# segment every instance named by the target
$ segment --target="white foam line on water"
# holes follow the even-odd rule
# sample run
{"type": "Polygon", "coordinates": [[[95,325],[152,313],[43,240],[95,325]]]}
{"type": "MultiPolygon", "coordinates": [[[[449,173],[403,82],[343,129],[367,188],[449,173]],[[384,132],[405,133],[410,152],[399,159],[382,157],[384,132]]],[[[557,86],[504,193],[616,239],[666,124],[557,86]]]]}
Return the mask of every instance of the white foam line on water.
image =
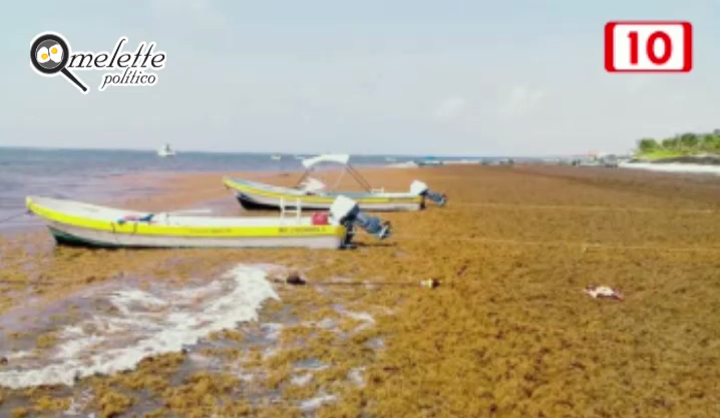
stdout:
{"type": "Polygon", "coordinates": [[[336,395],[329,395],[321,392],[318,396],[300,402],[299,407],[301,411],[305,412],[309,412],[314,410],[318,408],[324,404],[336,400],[336,395]]]}
{"type": "Polygon", "coordinates": [[[363,374],[365,370],[365,367],[357,367],[352,369],[348,373],[348,379],[358,387],[364,387],[365,385],[363,374]]]}
{"type": "Polygon", "coordinates": [[[283,324],[275,323],[266,323],[261,326],[261,330],[265,333],[265,338],[274,341],[278,340],[284,328],[283,324]]]}
{"type": "Polygon", "coordinates": [[[344,313],[348,316],[356,320],[369,323],[374,325],[375,321],[372,315],[366,312],[345,311],[344,313]]]}
{"type": "MultiPolygon", "coordinates": [[[[91,390],[87,389],[80,393],[76,401],[76,398],[71,398],[71,403],[67,410],[63,411],[63,416],[81,416],[84,409],[89,405],[93,398],[93,394],[91,390]]],[[[95,415],[93,414],[86,416],[90,417],[95,415]]]]}
{"type": "Polygon", "coordinates": [[[677,173],[713,174],[720,175],[720,166],[714,165],[693,164],[681,163],[620,163],[619,168],[636,169],[660,172],[677,173]]]}
{"type": "Polygon", "coordinates": [[[347,310],[343,306],[339,305],[334,306],[335,311],[339,313],[349,317],[357,321],[363,322],[353,331],[358,332],[371,326],[375,325],[375,320],[373,316],[369,313],[365,312],[358,312],[347,310]]]}
{"type": "Polygon", "coordinates": [[[389,168],[396,168],[400,169],[407,168],[416,168],[420,166],[416,163],[411,161],[409,162],[405,162],[389,164],[384,167],[389,168]]]}
{"type": "Polygon", "coordinates": [[[313,379],[313,375],[309,373],[304,373],[306,374],[297,375],[292,377],[290,383],[297,386],[304,386],[306,385],[313,379]]]}
{"type": "Polygon", "coordinates": [[[127,288],[102,297],[118,309],[114,314],[97,314],[77,324],[70,324],[58,332],[58,343],[47,355],[40,357],[29,357],[25,360],[15,352],[13,358],[22,360],[6,366],[0,373],[0,386],[15,388],[58,384],[73,385],[76,379],[90,376],[97,373],[106,375],[133,369],[143,359],[150,356],[178,351],[213,332],[235,327],[238,322],[257,320],[257,313],[266,299],[280,299],[266,278],[268,271],[267,266],[239,265],[219,279],[208,284],[190,289],[173,290],[167,289],[152,293],[135,288],[127,288]]]}

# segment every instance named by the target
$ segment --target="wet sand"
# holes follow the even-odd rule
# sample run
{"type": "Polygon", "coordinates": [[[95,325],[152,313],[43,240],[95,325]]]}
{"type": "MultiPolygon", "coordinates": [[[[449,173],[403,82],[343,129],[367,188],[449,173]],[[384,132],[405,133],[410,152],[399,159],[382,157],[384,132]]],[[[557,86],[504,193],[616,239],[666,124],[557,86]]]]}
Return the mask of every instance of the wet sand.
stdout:
{"type": "MultiPolygon", "coordinates": [[[[416,178],[449,195],[449,206],[416,213],[380,214],[394,224],[395,236],[385,243],[362,237],[360,247],[353,251],[299,250],[163,250],[143,251],[55,248],[45,230],[0,240],[0,313],[6,315],[31,300],[41,304],[69,297],[91,286],[120,281],[176,286],[212,280],[239,263],[266,263],[301,272],[311,285],[298,287],[275,284],[280,301],[267,300],[258,320],[214,335],[182,353],[155,356],[142,361],[134,371],[82,379],[74,385],[0,391],[0,415],[57,416],[69,409],[81,415],[222,416],[469,416],[671,416],[719,416],[720,305],[720,181],[715,177],[687,176],[594,168],[535,166],[494,167],[460,166],[418,169],[362,170],[371,183],[402,191],[416,178]],[[593,300],[580,291],[589,283],[620,288],[625,301],[593,300]],[[434,290],[420,287],[420,280],[438,279],[442,285],[434,290]]],[[[133,197],[122,202],[125,207],[149,210],[209,207],[227,215],[243,213],[221,182],[221,173],[163,175],[162,195],[133,197]]],[[[39,354],[55,344],[53,318],[38,318],[38,329],[27,333],[0,329],[4,346],[34,344],[39,354]]],[[[295,174],[249,174],[275,184],[293,184],[295,174]]],[[[82,315],[83,307],[58,314],[60,322],[82,315]]],[[[143,182],[141,176],[122,181],[143,182]]]]}

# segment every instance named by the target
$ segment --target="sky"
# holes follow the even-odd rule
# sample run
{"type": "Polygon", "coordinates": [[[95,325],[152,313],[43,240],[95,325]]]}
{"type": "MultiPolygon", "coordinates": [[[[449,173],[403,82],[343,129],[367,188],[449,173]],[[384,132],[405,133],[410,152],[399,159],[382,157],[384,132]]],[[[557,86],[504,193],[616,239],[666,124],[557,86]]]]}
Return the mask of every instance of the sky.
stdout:
{"type": "Polygon", "coordinates": [[[369,0],[350,2],[328,0],[280,1],[209,0],[44,1],[10,3],[0,17],[0,52],[4,60],[0,82],[0,146],[155,149],[167,141],[179,150],[318,153],[508,156],[570,155],[591,152],[628,152],[641,137],[665,137],[688,131],[710,131],[720,127],[720,2],[713,0],[606,0],[593,2],[572,0],[435,0],[369,0]],[[62,77],[43,78],[31,70],[28,51],[33,37],[46,30],[62,33],[74,51],[109,51],[122,35],[130,38],[125,50],[134,50],[141,41],[153,42],[168,55],[165,68],[157,72],[158,83],[151,87],[108,88],[100,93],[101,71],[84,71],[75,73],[92,88],[85,96],[62,77]],[[690,74],[608,74],[603,59],[603,28],[608,21],[638,19],[687,20],[693,24],[695,66],[690,74]]]}

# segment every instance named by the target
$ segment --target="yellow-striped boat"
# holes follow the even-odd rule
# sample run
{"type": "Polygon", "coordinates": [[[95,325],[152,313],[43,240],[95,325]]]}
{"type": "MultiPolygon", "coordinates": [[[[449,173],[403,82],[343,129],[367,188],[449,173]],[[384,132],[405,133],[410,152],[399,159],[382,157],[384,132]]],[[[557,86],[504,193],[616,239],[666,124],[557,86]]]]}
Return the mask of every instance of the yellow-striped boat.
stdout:
{"type": "Polygon", "coordinates": [[[183,216],[177,212],[152,213],[105,207],[81,202],[42,197],[26,197],[26,204],[30,212],[42,218],[59,244],[99,247],[174,248],[209,247],[270,247],[351,248],[355,227],[360,227],[381,239],[385,238],[391,233],[389,224],[363,214],[352,199],[340,197],[332,204],[327,217],[303,217],[298,210],[294,216],[262,217],[183,216]]]}
{"type": "Polygon", "coordinates": [[[327,210],[338,196],[343,195],[351,198],[357,202],[361,210],[370,211],[416,211],[425,207],[426,199],[430,199],[442,207],[446,202],[446,196],[429,190],[426,184],[417,180],[412,183],[408,192],[386,192],[382,189],[373,189],[369,183],[349,164],[349,155],[341,154],[334,155],[323,155],[303,160],[302,163],[306,170],[297,183],[296,187],[281,187],[247,180],[224,178],[224,185],[235,193],[236,198],[245,209],[280,210],[290,209],[319,210],[327,210]],[[315,167],[324,163],[341,164],[344,168],[343,174],[348,173],[366,190],[363,192],[341,192],[327,191],[322,188],[323,184],[309,176],[315,167]]]}

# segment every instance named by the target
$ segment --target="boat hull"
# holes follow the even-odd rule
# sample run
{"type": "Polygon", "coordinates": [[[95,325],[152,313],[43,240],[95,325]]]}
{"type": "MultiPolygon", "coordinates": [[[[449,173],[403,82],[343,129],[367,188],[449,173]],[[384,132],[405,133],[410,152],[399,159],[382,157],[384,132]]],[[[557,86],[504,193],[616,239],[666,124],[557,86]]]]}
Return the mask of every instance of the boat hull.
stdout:
{"type": "MultiPolygon", "coordinates": [[[[283,205],[285,209],[296,210],[298,205],[304,210],[316,211],[323,210],[328,210],[332,204],[333,200],[325,201],[310,201],[294,198],[281,198],[277,197],[252,195],[244,193],[236,192],[236,198],[242,207],[247,210],[280,210],[283,205]]],[[[360,209],[364,211],[373,212],[417,211],[422,209],[422,202],[395,202],[391,201],[385,202],[363,202],[362,199],[357,199],[360,209]]]]}
{"type": "Polygon", "coordinates": [[[293,237],[289,236],[237,237],[196,237],[130,234],[117,233],[74,226],[51,221],[47,224],[58,245],[106,248],[301,248],[324,249],[336,249],[344,247],[344,237],[327,235],[313,236],[301,236],[293,237]]]}

